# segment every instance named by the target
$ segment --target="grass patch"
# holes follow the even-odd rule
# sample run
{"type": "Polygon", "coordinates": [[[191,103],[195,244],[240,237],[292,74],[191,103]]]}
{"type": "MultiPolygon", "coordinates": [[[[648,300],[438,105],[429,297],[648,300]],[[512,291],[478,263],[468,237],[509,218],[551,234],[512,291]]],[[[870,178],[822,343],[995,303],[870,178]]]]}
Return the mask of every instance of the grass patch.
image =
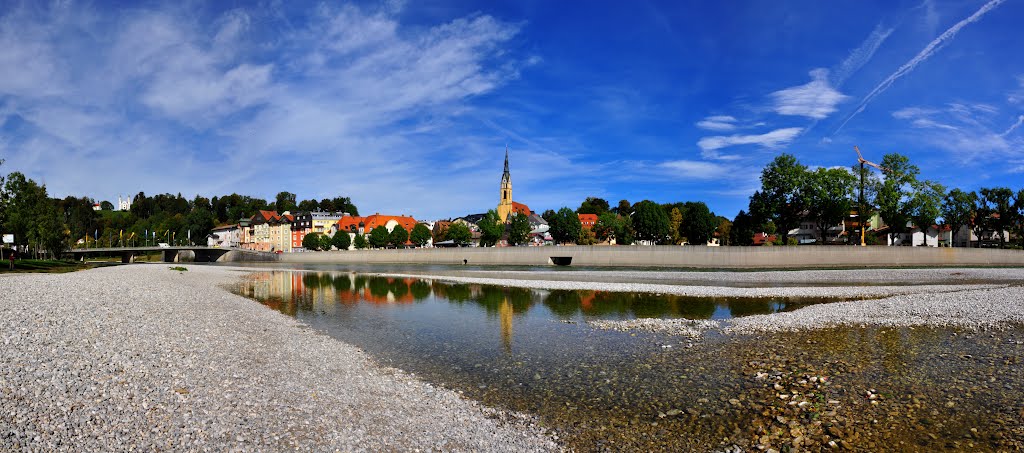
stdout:
{"type": "Polygon", "coordinates": [[[183,272],[188,271],[188,269],[184,267],[180,266],[174,266],[168,268],[175,271],[183,272]]]}
{"type": "Polygon", "coordinates": [[[92,268],[95,266],[74,261],[58,260],[19,259],[15,261],[15,267],[13,271],[9,270],[9,261],[5,260],[0,265],[0,273],[61,273],[70,272],[92,268]]]}

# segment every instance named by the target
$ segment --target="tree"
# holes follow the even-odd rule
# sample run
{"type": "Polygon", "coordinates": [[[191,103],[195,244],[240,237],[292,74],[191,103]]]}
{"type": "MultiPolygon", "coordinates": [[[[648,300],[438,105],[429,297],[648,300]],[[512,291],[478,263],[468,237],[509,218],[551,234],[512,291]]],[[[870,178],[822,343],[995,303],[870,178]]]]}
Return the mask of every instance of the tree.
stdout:
{"type": "Polygon", "coordinates": [[[884,155],[881,165],[887,169],[884,180],[879,183],[876,189],[876,201],[881,217],[890,228],[897,233],[904,233],[907,229],[907,224],[911,221],[909,205],[914,188],[918,184],[917,177],[920,172],[917,166],[910,164],[908,157],[895,153],[884,155]]]}
{"type": "Polygon", "coordinates": [[[318,238],[319,242],[318,249],[324,251],[330,251],[333,243],[333,238],[325,234],[320,234],[318,238]]]}
{"type": "Polygon", "coordinates": [[[625,218],[630,216],[633,212],[631,203],[627,200],[623,199],[618,202],[617,207],[613,209],[615,213],[625,218]]]}
{"type": "Polygon", "coordinates": [[[413,228],[410,234],[410,239],[415,246],[420,247],[424,247],[431,240],[432,236],[431,230],[425,225],[421,223],[417,223],[413,228]]]}
{"type": "Polygon", "coordinates": [[[999,244],[1000,248],[1005,248],[1005,237],[1004,233],[1008,228],[1015,223],[1015,213],[1013,207],[1013,193],[1009,188],[1003,187],[995,188],[983,188],[980,190],[979,215],[983,213],[982,221],[986,222],[989,228],[995,231],[999,238],[999,244]]]}
{"type": "Polygon", "coordinates": [[[720,241],[720,245],[727,246],[732,245],[731,239],[732,222],[725,217],[717,216],[718,225],[715,230],[719,235],[720,241]]]}
{"type": "Polygon", "coordinates": [[[681,232],[681,229],[683,221],[683,215],[681,211],[678,207],[672,207],[669,213],[670,236],[673,244],[677,245],[683,242],[685,233],[681,232]]]}
{"type": "Polygon", "coordinates": [[[302,200],[297,207],[298,212],[309,212],[320,211],[320,204],[315,200],[302,200]]]}
{"type": "Polygon", "coordinates": [[[705,203],[701,202],[687,202],[684,206],[685,211],[682,229],[682,233],[686,235],[691,245],[706,245],[711,239],[719,223],[717,218],[709,209],[705,203]]]}
{"type": "Polygon", "coordinates": [[[603,242],[607,241],[612,238],[616,238],[618,241],[618,234],[620,234],[623,227],[623,221],[621,217],[611,212],[607,212],[600,215],[593,228],[596,238],[603,242]]]}
{"type": "MultiPolygon", "coordinates": [[[[941,185],[932,181],[923,181],[914,192],[908,204],[910,217],[914,224],[919,228],[921,232],[926,234],[928,228],[935,223],[936,219],[941,215],[941,208],[942,200],[945,194],[945,188],[941,185]]],[[[925,239],[925,246],[928,240],[925,239]]]]}
{"type": "Polygon", "coordinates": [[[332,238],[332,245],[337,249],[343,251],[348,250],[352,244],[350,243],[352,242],[349,233],[342,231],[337,231],[332,238]]]}
{"type": "Polygon", "coordinates": [[[388,243],[393,246],[397,248],[403,248],[405,245],[409,238],[409,234],[407,230],[401,225],[396,225],[390,233],[388,237],[388,243]]]}
{"type": "Polygon", "coordinates": [[[310,233],[305,235],[302,241],[302,245],[306,250],[311,251],[316,251],[320,249],[321,244],[319,239],[320,233],[310,233]]]}
{"type": "Polygon", "coordinates": [[[660,205],[649,200],[644,200],[633,206],[632,225],[638,239],[650,241],[653,243],[664,241],[668,236],[670,232],[670,227],[668,215],[660,205]]]}
{"type": "Polygon", "coordinates": [[[730,233],[730,244],[740,246],[749,246],[753,244],[753,236],[758,233],[758,226],[753,216],[742,210],[735,216],[730,233]]]}
{"type": "Polygon", "coordinates": [[[596,239],[595,235],[591,229],[587,227],[583,227],[580,232],[579,236],[576,241],[577,245],[592,245],[596,243],[596,239]]]}
{"type": "Polygon", "coordinates": [[[109,201],[103,200],[100,204],[100,206],[101,210],[106,211],[113,211],[114,207],[112,203],[109,201]]]}
{"type": "Polygon", "coordinates": [[[528,216],[522,213],[514,213],[511,217],[508,236],[507,240],[509,244],[514,246],[526,243],[531,229],[528,216]]]}
{"type": "Polygon", "coordinates": [[[366,249],[369,245],[364,235],[362,234],[356,234],[353,243],[356,249],[366,249]]]}
{"type": "Polygon", "coordinates": [[[293,193],[282,191],[277,194],[275,198],[275,209],[280,213],[287,211],[292,211],[296,210],[296,195],[293,193]]]}
{"type": "Polygon", "coordinates": [[[567,207],[561,207],[549,221],[550,233],[555,241],[559,243],[566,243],[578,240],[582,229],[582,225],[577,214],[571,209],[567,207]]]}
{"type": "Polygon", "coordinates": [[[554,218],[556,214],[557,213],[553,210],[549,209],[543,212],[541,216],[544,220],[550,224],[554,218]]]}
{"type": "Polygon", "coordinates": [[[472,235],[467,226],[459,221],[450,225],[446,234],[447,240],[451,240],[455,245],[461,246],[469,244],[472,238],[472,235]]]}
{"type": "Polygon", "coordinates": [[[804,181],[803,192],[809,217],[815,220],[820,232],[821,244],[825,244],[828,229],[841,223],[851,211],[856,183],[856,176],[843,168],[819,168],[813,172],[808,172],[804,181]]]}
{"type": "Polygon", "coordinates": [[[381,248],[385,247],[388,243],[389,239],[389,233],[385,227],[380,225],[371,230],[368,240],[370,245],[374,248],[381,248]]]}
{"type": "Polygon", "coordinates": [[[594,214],[599,215],[609,211],[609,202],[603,199],[595,197],[587,197],[577,210],[577,214],[594,214]]]}
{"type": "Polygon", "coordinates": [[[442,222],[438,221],[440,222],[436,222],[432,231],[433,241],[436,244],[445,241],[446,239],[449,222],[442,222]]]}
{"type": "MultiPolygon", "coordinates": [[[[956,188],[945,195],[941,207],[941,214],[943,218],[943,222],[950,227],[953,238],[963,226],[969,225],[977,209],[977,195],[973,192],[968,193],[956,188]]],[[[949,246],[953,246],[953,240],[949,246]]]]}
{"type": "Polygon", "coordinates": [[[1018,239],[1018,246],[1024,247],[1024,189],[1020,189],[1015,195],[1014,206],[1016,220],[1015,233],[1018,239]]]}
{"type": "Polygon", "coordinates": [[[504,232],[505,226],[501,221],[497,214],[496,210],[487,210],[487,214],[477,224],[480,229],[481,234],[480,241],[480,246],[485,247],[494,247],[504,232]]]}
{"type": "Polygon", "coordinates": [[[787,240],[789,231],[799,226],[806,205],[802,190],[807,173],[807,168],[798,162],[794,156],[785,153],[778,156],[763,169],[761,177],[762,189],[751,198],[750,209],[755,218],[762,220],[770,220],[781,230],[783,242],[787,240]]]}

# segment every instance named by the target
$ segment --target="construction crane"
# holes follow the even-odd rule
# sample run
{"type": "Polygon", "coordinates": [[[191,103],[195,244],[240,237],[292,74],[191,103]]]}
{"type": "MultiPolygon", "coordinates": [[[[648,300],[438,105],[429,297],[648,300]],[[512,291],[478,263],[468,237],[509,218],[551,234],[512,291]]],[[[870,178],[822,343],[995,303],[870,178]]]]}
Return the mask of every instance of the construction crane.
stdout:
{"type": "Polygon", "coordinates": [[[889,172],[887,168],[873,162],[864,159],[858,147],[854,146],[856,152],[858,157],[858,161],[860,165],[860,191],[858,217],[861,233],[861,245],[862,247],[866,246],[865,239],[865,234],[866,230],[865,225],[865,219],[866,209],[864,196],[865,178],[865,170],[864,166],[868,165],[878,169],[884,172],[889,172]]]}

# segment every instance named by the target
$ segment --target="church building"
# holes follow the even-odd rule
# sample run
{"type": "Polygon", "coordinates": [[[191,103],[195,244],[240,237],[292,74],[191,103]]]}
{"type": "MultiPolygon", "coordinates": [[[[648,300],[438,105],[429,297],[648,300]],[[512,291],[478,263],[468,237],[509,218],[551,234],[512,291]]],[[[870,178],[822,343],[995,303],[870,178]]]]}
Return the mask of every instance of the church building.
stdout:
{"type": "Polygon", "coordinates": [[[509,167],[509,161],[508,148],[506,147],[504,170],[501,180],[501,188],[500,201],[497,207],[497,213],[502,223],[508,223],[509,217],[512,213],[520,213],[527,216],[531,215],[531,210],[527,205],[513,201],[512,194],[512,185],[509,167]]]}

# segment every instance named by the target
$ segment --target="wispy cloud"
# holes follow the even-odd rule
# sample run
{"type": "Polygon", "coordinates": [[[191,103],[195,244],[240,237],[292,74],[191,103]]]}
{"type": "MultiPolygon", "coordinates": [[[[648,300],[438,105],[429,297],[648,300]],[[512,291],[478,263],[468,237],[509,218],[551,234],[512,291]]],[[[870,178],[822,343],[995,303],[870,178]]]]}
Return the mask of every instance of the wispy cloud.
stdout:
{"type": "Polygon", "coordinates": [[[1020,127],[1024,122],[1024,115],[1020,115],[1015,123],[1002,133],[1001,132],[1000,137],[1006,137],[1020,127]]]}
{"type": "Polygon", "coordinates": [[[837,110],[837,105],[849,98],[832,87],[828,80],[829,70],[822,68],[810,70],[811,81],[806,84],[777,91],[771,94],[774,104],[774,111],[782,115],[802,116],[819,120],[825,118],[837,110]]]}
{"type": "Polygon", "coordinates": [[[733,168],[732,166],[711,162],[687,160],[676,160],[661,163],[659,166],[663,169],[670,171],[673,176],[686,179],[709,180],[721,179],[729,174],[733,168]]]}
{"type": "Polygon", "coordinates": [[[838,133],[851,120],[864,110],[869,103],[886,90],[898,79],[912,72],[919,64],[929,58],[954,39],[961,29],[970,24],[979,20],[988,12],[1002,4],[1006,0],[991,0],[970,16],[953,25],[930,43],[910,60],[901,66],[873,89],[862,99],[856,110],[843,121],[833,134],[838,133]]]}
{"type": "Polygon", "coordinates": [[[708,152],[739,145],[758,145],[767,148],[775,148],[787,144],[800,134],[803,128],[797,127],[777,129],[763,134],[741,135],[737,134],[726,136],[719,136],[705,137],[699,140],[698,145],[702,151],[708,152]]]}
{"type": "Polygon", "coordinates": [[[832,71],[832,85],[838,87],[843,85],[847,79],[859,70],[872,59],[874,55],[881,46],[893,32],[894,28],[884,28],[882,24],[878,24],[864,41],[855,49],[851,51],[847,58],[832,71]]]}
{"type": "Polygon", "coordinates": [[[727,115],[718,115],[714,116],[710,116],[696,123],[696,126],[702,129],[720,132],[726,132],[734,130],[737,128],[737,120],[735,117],[727,115]]]}

